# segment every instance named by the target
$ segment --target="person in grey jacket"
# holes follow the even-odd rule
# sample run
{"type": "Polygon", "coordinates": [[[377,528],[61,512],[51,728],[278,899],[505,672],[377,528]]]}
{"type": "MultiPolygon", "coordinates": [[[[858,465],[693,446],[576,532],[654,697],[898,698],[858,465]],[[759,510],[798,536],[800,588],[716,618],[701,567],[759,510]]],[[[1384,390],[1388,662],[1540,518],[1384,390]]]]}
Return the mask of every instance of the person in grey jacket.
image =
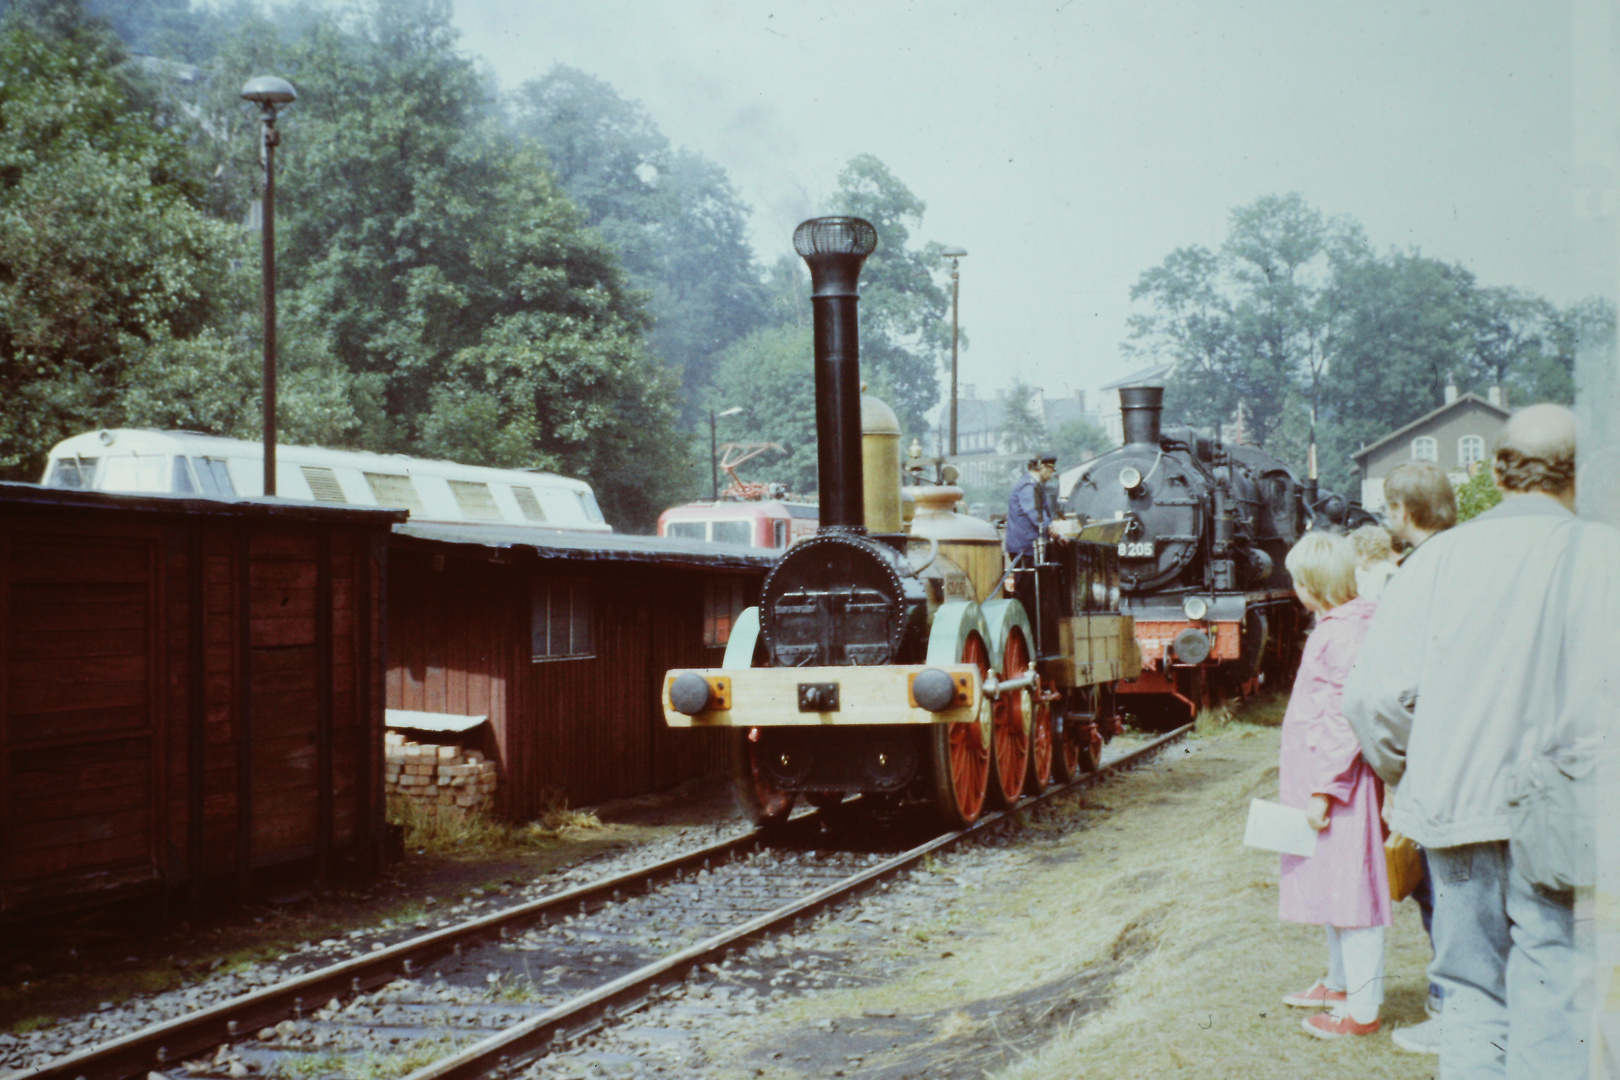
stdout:
{"type": "Polygon", "coordinates": [[[1388,823],[1426,848],[1435,879],[1434,957],[1429,976],[1444,989],[1440,1067],[1442,1080],[1504,1077],[1519,1080],[1586,1077],[1590,1058],[1591,961],[1575,946],[1573,895],[1544,891],[1516,872],[1510,850],[1509,776],[1550,727],[1566,745],[1610,722],[1620,688],[1608,657],[1620,595],[1620,531],[1574,517],[1575,419],[1561,406],[1536,405],[1515,413],[1503,430],[1492,468],[1504,501],[1475,520],[1429,539],[1403,564],[1397,585],[1386,591],[1346,685],[1343,707],[1372,767],[1396,790],[1388,823]]]}

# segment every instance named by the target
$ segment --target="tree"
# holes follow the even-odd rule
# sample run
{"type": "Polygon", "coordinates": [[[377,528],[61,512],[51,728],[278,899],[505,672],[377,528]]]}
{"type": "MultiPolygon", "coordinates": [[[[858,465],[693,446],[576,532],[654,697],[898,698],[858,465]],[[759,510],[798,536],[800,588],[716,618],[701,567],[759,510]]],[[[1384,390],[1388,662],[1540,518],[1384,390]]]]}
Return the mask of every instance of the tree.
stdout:
{"type": "Polygon", "coordinates": [[[1037,389],[1016,377],[1002,400],[999,440],[1012,454],[1032,453],[1044,449],[1047,439],[1046,425],[1037,401],[1037,389]]]}
{"type": "Polygon", "coordinates": [[[766,322],[768,297],[746,238],[748,211],[724,170],[698,153],[674,149],[640,105],[623,99],[608,83],[575,69],[559,64],[544,77],[526,84],[512,97],[512,130],[543,145],[563,189],[621,257],[633,285],[650,295],[649,349],[681,374],[683,417],[694,424],[701,388],[709,382],[718,355],[728,345],[766,322]]]}
{"type": "Polygon", "coordinates": [[[829,211],[864,218],[877,228],[879,246],[863,267],[860,308],[862,368],[873,393],[884,398],[895,410],[904,431],[921,433],[927,427],[924,415],[939,399],[938,372],[950,347],[949,296],[933,275],[942,268],[939,243],[931,242],[916,250],[908,247],[912,229],[920,227],[926,207],[880,160],[868,154],[852,158],[841,172],[829,211]]]}
{"type": "MultiPolygon", "coordinates": [[[[289,41],[263,22],[247,24],[222,53],[213,83],[232,92],[255,67],[286,71],[300,90],[299,104],[285,115],[280,192],[283,304],[296,326],[321,339],[307,348],[339,357],[354,376],[360,429],[349,438],[369,449],[433,454],[477,464],[551,468],[593,482],[605,512],[621,526],[647,529],[672,498],[686,443],[674,432],[668,378],[640,344],[648,323],[641,298],[629,287],[614,253],[557,186],[541,148],[502,129],[492,93],[470,59],[457,52],[446,0],[374,2],[349,18],[319,12],[289,41]]],[[[207,127],[243,142],[241,109],[220,91],[206,111],[207,127]]],[[[242,183],[254,172],[221,148],[222,173],[242,183]]],[[[242,196],[224,191],[216,196],[225,205],[242,196]]]]}
{"type": "Polygon", "coordinates": [[[1051,435],[1050,444],[1052,451],[1057,454],[1060,469],[1089,459],[1112,448],[1112,442],[1106,431],[1096,424],[1082,417],[1062,422],[1051,435]]]}
{"type": "MultiPolygon", "coordinates": [[[[724,420],[721,441],[776,442],[785,452],[762,459],[763,479],[783,483],[800,494],[818,490],[816,422],[813,373],[814,341],[809,327],[781,326],[759,330],[729,347],[721,356],[705,407],[719,411],[740,406],[744,413],[724,420]]],[[[700,479],[707,482],[707,472],[700,479]]]]}
{"type": "MultiPolygon", "coordinates": [[[[229,371],[247,357],[247,343],[229,331],[246,285],[232,261],[245,253],[237,230],[206,218],[199,208],[201,188],[190,179],[181,133],[153,122],[159,106],[126,76],[125,55],[117,40],[85,19],[75,3],[58,3],[11,11],[0,30],[0,475],[33,479],[51,444],[86,429],[128,423],[130,396],[169,397],[193,368],[229,371]]],[[[236,407],[231,380],[218,385],[225,400],[205,412],[212,421],[236,407]]]]}

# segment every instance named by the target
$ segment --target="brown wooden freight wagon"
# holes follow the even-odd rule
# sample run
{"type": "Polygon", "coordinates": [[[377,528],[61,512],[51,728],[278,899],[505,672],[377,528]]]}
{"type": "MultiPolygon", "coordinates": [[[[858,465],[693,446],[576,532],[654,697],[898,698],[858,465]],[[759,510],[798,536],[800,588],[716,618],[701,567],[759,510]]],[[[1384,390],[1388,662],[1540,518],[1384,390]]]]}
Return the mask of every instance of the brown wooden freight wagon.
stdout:
{"type": "Polygon", "coordinates": [[[558,799],[576,807],[657,790],[726,766],[723,732],[668,729],[659,701],[666,670],[719,665],[737,612],[756,603],[761,582],[780,552],[658,537],[551,533],[517,527],[412,522],[395,527],[389,559],[388,708],[489,718],[458,741],[498,763],[497,809],[510,820],[532,820],[558,799]]]}
{"type": "Polygon", "coordinates": [[[383,639],[381,617],[388,527],[405,516],[400,511],[325,507],[279,500],[116,495],[0,483],[0,921],[145,894],[188,909],[221,897],[250,896],[269,874],[297,878],[374,867],[384,836],[381,785],[383,639]]]}

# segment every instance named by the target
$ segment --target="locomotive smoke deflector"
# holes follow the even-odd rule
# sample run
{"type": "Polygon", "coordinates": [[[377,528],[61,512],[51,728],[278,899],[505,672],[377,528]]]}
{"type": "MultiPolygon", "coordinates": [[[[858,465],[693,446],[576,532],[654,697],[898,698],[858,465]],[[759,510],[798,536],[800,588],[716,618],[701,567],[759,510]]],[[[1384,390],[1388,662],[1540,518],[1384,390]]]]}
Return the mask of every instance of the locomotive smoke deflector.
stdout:
{"type": "Polygon", "coordinates": [[[810,219],[797,226],[793,238],[794,249],[807,263],[811,277],[814,336],[815,390],[817,409],[818,469],[821,529],[864,530],[864,489],[862,467],[860,379],[857,311],[859,274],[865,259],[876,249],[877,229],[864,219],[840,216],[810,219]]]}
{"type": "Polygon", "coordinates": [[[1142,444],[1158,448],[1160,444],[1164,388],[1152,386],[1123,387],[1119,390],[1124,441],[1126,445],[1142,444]]]}

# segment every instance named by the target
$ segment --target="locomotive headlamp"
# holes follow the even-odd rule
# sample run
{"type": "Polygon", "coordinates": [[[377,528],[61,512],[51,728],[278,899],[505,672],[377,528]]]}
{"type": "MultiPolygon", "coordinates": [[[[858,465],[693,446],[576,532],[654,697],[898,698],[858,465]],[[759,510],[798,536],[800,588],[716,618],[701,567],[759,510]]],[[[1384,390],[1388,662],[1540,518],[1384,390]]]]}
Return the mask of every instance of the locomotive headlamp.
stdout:
{"type": "Polygon", "coordinates": [[[1188,619],[1193,621],[1202,620],[1208,612],[1208,605],[1202,598],[1194,596],[1184,598],[1182,606],[1184,614],[1188,619]]]}
{"type": "Polygon", "coordinates": [[[1134,492],[1141,488],[1143,477],[1139,470],[1133,466],[1124,466],[1118,476],[1119,483],[1128,492],[1134,492]]]}

